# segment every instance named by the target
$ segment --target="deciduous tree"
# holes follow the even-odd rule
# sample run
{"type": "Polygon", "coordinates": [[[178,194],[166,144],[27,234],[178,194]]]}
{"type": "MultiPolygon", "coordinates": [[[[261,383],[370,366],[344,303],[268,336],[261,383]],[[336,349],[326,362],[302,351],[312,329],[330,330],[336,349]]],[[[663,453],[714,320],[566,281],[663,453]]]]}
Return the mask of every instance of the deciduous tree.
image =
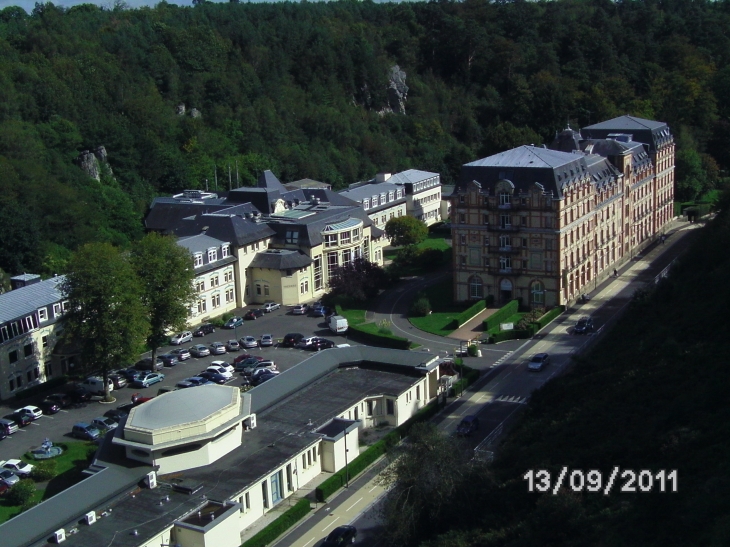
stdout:
{"type": "Polygon", "coordinates": [[[391,243],[396,246],[407,246],[416,245],[425,239],[428,234],[428,228],[422,221],[410,216],[403,216],[390,219],[385,226],[385,232],[391,240],[391,243]]]}
{"type": "Polygon", "coordinates": [[[152,233],[148,234],[132,248],[132,262],[141,282],[142,300],[150,326],[146,341],[152,352],[152,362],[155,362],[157,350],[167,339],[168,333],[173,330],[182,330],[186,325],[195,293],[193,285],[194,273],[191,256],[188,250],[178,245],[175,238],[152,233]]]}
{"type": "Polygon", "coordinates": [[[68,311],[64,317],[65,335],[79,347],[84,369],[90,372],[101,371],[106,388],[105,399],[110,400],[108,388],[108,373],[135,358],[149,331],[149,323],[142,301],[143,292],[128,255],[107,243],[90,243],[80,248],[70,261],[70,271],[61,288],[68,302],[68,311]]]}

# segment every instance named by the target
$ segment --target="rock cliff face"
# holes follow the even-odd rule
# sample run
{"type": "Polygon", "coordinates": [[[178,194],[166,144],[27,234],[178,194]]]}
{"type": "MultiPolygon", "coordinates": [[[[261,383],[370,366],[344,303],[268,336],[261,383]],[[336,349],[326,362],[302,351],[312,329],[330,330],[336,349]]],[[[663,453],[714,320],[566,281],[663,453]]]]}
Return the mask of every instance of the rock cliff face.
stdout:
{"type": "Polygon", "coordinates": [[[391,69],[390,79],[388,91],[388,99],[391,110],[405,115],[405,103],[407,96],[408,88],[405,82],[406,78],[406,73],[400,69],[399,65],[395,65],[391,69]]]}
{"type": "Polygon", "coordinates": [[[93,151],[87,150],[82,151],[76,158],[75,163],[89,176],[100,182],[101,170],[101,166],[100,162],[103,163],[110,173],[112,172],[107,160],[107,153],[104,146],[98,146],[93,151]]]}

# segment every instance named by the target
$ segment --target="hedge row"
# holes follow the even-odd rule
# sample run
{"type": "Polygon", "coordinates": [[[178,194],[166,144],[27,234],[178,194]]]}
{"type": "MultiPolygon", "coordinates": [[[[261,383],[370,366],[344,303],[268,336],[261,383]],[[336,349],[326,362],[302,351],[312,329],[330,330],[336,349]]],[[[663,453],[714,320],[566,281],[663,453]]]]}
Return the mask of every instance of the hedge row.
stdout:
{"type": "Polygon", "coordinates": [[[518,300],[513,300],[511,301],[489,317],[484,322],[484,330],[488,331],[494,327],[498,327],[503,320],[517,313],[519,308],[519,304],[518,300]]]}
{"type": "Polygon", "coordinates": [[[553,308],[542,316],[534,323],[538,325],[537,330],[540,330],[565,311],[565,306],[560,305],[553,308]]]}
{"type": "Polygon", "coordinates": [[[486,309],[486,300],[480,300],[471,306],[466,310],[462,312],[453,320],[454,328],[457,329],[461,327],[471,319],[483,310],[486,309]]]}
{"type": "Polygon", "coordinates": [[[49,391],[59,386],[63,385],[68,382],[68,377],[64,376],[53,378],[43,383],[32,386],[15,394],[15,398],[18,400],[26,399],[47,391],[49,391]]]}
{"type": "Polygon", "coordinates": [[[251,538],[243,543],[240,547],[265,547],[271,543],[282,534],[307,515],[311,509],[310,501],[304,497],[279,517],[251,538]]]}
{"type": "MultiPolygon", "coordinates": [[[[515,329],[511,330],[507,330],[489,334],[488,343],[496,343],[508,340],[531,338],[535,332],[531,327],[530,329],[520,330],[515,329]]],[[[535,326],[534,322],[530,327],[535,326]]]]}
{"type": "Polygon", "coordinates": [[[368,345],[387,348],[400,349],[409,350],[411,342],[409,339],[386,334],[370,332],[362,328],[366,325],[370,325],[372,323],[360,324],[362,325],[349,326],[348,331],[348,335],[357,340],[368,345]]]}
{"type": "MultiPolygon", "coordinates": [[[[406,436],[414,424],[431,419],[441,409],[434,401],[420,410],[416,414],[372,445],[355,459],[348,463],[349,478],[352,479],[373,463],[391,448],[399,443],[402,438],[406,436]]],[[[322,483],[314,490],[317,502],[324,502],[334,493],[346,484],[345,471],[344,468],[322,483]]],[[[479,371],[463,365],[464,378],[459,382],[464,382],[464,389],[479,378],[479,371]]]]}

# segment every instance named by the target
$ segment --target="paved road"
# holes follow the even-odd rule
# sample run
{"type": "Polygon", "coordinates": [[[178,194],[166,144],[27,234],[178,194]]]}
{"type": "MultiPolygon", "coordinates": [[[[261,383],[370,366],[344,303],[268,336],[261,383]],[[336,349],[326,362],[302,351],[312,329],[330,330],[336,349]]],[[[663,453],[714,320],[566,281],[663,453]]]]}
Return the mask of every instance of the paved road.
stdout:
{"type": "MultiPolygon", "coordinates": [[[[679,225],[671,234],[665,245],[656,245],[622,268],[618,279],[609,279],[595,287],[590,301],[567,311],[534,339],[515,341],[518,345],[509,351],[506,358],[501,358],[491,364],[489,357],[481,358],[482,378],[460,398],[454,400],[433,422],[447,434],[452,434],[463,416],[476,414],[480,419],[480,430],[469,439],[472,446],[491,451],[500,437],[525,406],[532,392],[573,365],[573,355],[584,351],[618,318],[630,301],[636,290],[654,282],[677,256],[684,252],[690,245],[697,226],[679,225]],[[551,355],[552,363],[541,372],[527,372],[526,362],[532,354],[545,351],[551,355]],[[588,336],[572,335],[572,328],[581,315],[592,315],[598,332],[588,336]]],[[[358,528],[358,545],[372,547],[379,546],[382,526],[378,511],[383,492],[376,484],[377,468],[359,478],[327,504],[315,512],[307,521],[276,543],[277,547],[310,547],[319,545],[327,532],[337,525],[352,523],[358,528]],[[361,511],[363,504],[368,510],[361,511]]],[[[394,324],[403,329],[405,324],[398,321],[401,303],[397,298],[379,307],[377,313],[384,315],[391,314],[394,324]]],[[[421,333],[434,347],[439,348],[429,334],[421,333]]],[[[422,288],[415,286],[402,292],[414,293],[422,288]]],[[[438,282],[437,275],[423,282],[438,282]]],[[[468,363],[471,367],[476,360],[469,359],[468,363]]]]}

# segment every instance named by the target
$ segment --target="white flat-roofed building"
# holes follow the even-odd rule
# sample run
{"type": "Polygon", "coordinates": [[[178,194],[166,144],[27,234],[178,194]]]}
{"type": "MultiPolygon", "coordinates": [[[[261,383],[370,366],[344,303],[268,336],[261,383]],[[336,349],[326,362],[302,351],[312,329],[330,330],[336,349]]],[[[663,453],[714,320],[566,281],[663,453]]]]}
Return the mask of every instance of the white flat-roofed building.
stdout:
{"type": "Polygon", "coordinates": [[[113,443],[125,447],[127,457],[159,468],[159,473],[168,473],[208,465],[240,446],[244,421],[252,418],[245,410],[250,407],[249,396],[242,396],[238,388],[225,386],[208,385],[200,388],[168,392],[132,409],[125,424],[114,437],[113,443]]]}

